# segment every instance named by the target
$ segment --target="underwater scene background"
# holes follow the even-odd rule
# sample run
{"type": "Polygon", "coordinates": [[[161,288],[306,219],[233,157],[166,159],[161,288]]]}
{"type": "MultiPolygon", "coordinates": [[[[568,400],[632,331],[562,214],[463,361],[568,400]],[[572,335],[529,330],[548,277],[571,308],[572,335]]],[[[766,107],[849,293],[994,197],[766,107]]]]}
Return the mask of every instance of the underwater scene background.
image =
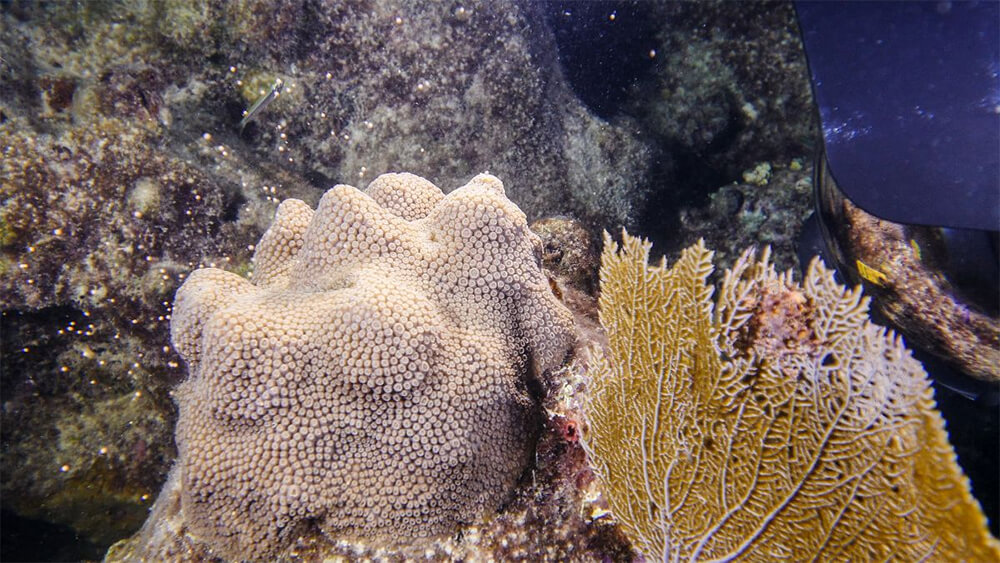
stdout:
{"type": "MultiPolygon", "coordinates": [[[[204,279],[218,269],[259,283],[282,284],[300,248],[329,248],[310,244],[305,224],[329,210],[329,232],[348,241],[373,223],[395,249],[465,228],[475,232],[483,207],[502,210],[487,225],[511,226],[473,245],[478,250],[452,272],[431,258],[404,279],[423,280],[421,271],[444,272],[425,293],[441,293],[513,279],[502,299],[469,302],[498,313],[487,319],[461,305],[438,305],[470,325],[498,326],[499,335],[483,336],[482,357],[497,359],[456,373],[493,373],[504,393],[483,393],[504,408],[464,411],[443,394],[425,400],[455,415],[447,421],[463,429],[451,466],[481,492],[446,509],[408,517],[428,524],[414,532],[423,558],[634,559],[637,541],[617,526],[581,439],[586,440],[585,406],[593,363],[584,344],[607,344],[597,311],[603,231],[646,236],[670,266],[699,238],[715,253],[708,283],[719,283],[748,246],[770,246],[770,263],[802,280],[810,254],[799,241],[814,209],[814,161],[823,144],[794,6],[786,2],[395,2],[382,0],[0,2],[0,560],[101,560],[114,543],[133,537],[148,519],[162,488],[191,503],[197,485],[190,476],[168,480],[178,452],[180,410],[215,400],[214,390],[199,396],[188,378],[202,344],[184,348],[188,331],[200,338],[203,321],[174,319],[175,293],[189,279],[206,294],[244,291],[228,277],[204,279]],[[364,197],[341,189],[346,204],[323,195],[337,183],[367,188],[364,197]],[[504,477],[482,476],[471,469],[479,461],[507,468],[504,477]],[[393,231],[397,217],[444,227],[393,231]],[[274,215],[290,197],[305,203],[274,215]],[[572,357],[560,372],[551,356],[572,357]]],[[[999,534],[1000,414],[995,380],[971,399],[943,381],[970,378],[949,362],[914,349],[931,378],[936,401],[959,464],[988,520],[988,531],[999,534]]],[[[346,537],[332,552],[346,557],[387,556],[356,521],[333,523],[302,509],[306,522],[278,526],[277,533],[258,523],[259,548],[234,547],[222,531],[205,548],[184,543],[176,558],[309,557],[324,553],[321,538],[346,537]]],[[[290,523],[307,486],[275,478],[274,509],[290,523]]],[[[335,278],[321,267],[300,274],[299,282],[351,287],[360,273],[335,278]]],[[[438,419],[429,415],[415,426],[449,452],[452,435],[428,431],[438,419]]],[[[184,319],[209,318],[207,297],[191,297],[184,319]]],[[[372,286],[399,275],[389,261],[373,265],[372,286]]],[[[324,453],[341,457],[351,438],[339,439],[324,453]]],[[[766,312],[783,311],[785,300],[761,301],[766,312]]],[[[110,560],[142,552],[128,542],[110,560]]],[[[256,447],[288,439],[280,430],[256,447]]],[[[265,399],[284,409],[280,390],[265,399]]],[[[400,354],[422,359],[423,348],[400,354]]]]}

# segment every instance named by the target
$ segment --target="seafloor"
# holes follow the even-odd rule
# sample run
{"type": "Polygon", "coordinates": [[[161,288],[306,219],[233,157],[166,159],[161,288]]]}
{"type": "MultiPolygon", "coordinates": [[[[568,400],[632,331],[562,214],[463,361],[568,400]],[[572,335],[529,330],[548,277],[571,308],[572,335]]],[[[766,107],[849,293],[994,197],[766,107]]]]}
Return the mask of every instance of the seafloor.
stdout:
{"type": "MultiPolygon", "coordinates": [[[[279,201],[295,197],[314,207],[324,191],[339,182],[362,187],[385,171],[418,173],[449,192],[485,170],[503,179],[508,197],[533,221],[568,216],[583,226],[576,237],[596,245],[602,231],[625,228],[650,238],[670,258],[701,237],[716,251],[719,269],[729,266],[747,245],[770,245],[778,268],[799,268],[795,244],[812,209],[812,168],[817,132],[806,64],[791,4],[782,2],[728,3],[587,2],[310,0],[31,2],[0,1],[0,307],[2,426],[0,560],[101,559],[110,545],[137,532],[157,497],[176,455],[173,434],[178,411],[170,392],[186,375],[185,364],[170,345],[169,322],[174,293],[192,270],[207,265],[247,274],[254,245],[270,223],[279,201]],[[281,82],[280,95],[242,127],[243,111],[281,82]]],[[[941,386],[936,396],[961,464],[997,535],[1000,425],[996,405],[975,403],[941,386]]],[[[593,293],[597,262],[585,253],[576,259],[573,284],[593,293]]],[[[616,558],[630,557],[614,530],[591,533],[616,558]]]]}

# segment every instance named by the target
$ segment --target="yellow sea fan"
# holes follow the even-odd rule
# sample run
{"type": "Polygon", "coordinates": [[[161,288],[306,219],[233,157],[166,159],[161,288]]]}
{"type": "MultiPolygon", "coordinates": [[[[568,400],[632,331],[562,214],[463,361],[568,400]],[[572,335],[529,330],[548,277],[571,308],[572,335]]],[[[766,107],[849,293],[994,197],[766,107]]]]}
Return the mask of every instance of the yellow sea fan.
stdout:
{"type": "Polygon", "coordinates": [[[942,560],[1000,560],[1000,545],[987,531],[985,519],[957,465],[924,370],[894,334],[869,322],[867,301],[858,290],[845,290],[818,260],[812,263],[801,286],[769,264],[767,250],[759,260],[748,250],[725,275],[714,303],[708,282],[712,254],[701,242],[687,249],[673,267],[647,265],[651,244],[624,233],[621,250],[606,233],[601,272],[600,318],[609,343],[591,367],[585,446],[606,493],[613,513],[639,551],[662,560],[942,560]]]}

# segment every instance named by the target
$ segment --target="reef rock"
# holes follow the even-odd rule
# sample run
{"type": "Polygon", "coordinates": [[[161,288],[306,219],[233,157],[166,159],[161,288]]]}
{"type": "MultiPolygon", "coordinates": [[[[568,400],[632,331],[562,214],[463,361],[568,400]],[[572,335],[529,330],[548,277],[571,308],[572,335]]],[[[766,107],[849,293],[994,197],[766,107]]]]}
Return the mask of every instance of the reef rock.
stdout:
{"type": "Polygon", "coordinates": [[[341,184],[325,193],[315,212],[300,200],[285,200],[255,251],[253,281],[215,268],[197,269],[178,291],[171,320],[172,343],[189,365],[190,377],[177,389],[179,458],[134,550],[146,558],[176,558],[193,543],[207,544],[210,553],[233,559],[276,555],[302,537],[373,538],[401,541],[447,532],[497,508],[508,499],[535,451],[544,375],[562,363],[574,339],[571,313],[555,299],[540,265],[541,240],[528,229],[525,215],[507,199],[500,180],[484,173],[446,196],[431,182],[407,173],[379,176],[364,192],[341,184]]]}
{"type": "Polygon", "coordinates": [[[760,161],[787,160],[811,152],[816,130],[805,55],[798,32],[794,9],[791,3],[767,2],[740,4],[715,0],[694,3],[652,2],[649,17],[668,23],[659,30],[656,52],[663,54],[654,67],[651,86],[638,90],[628,110],[658,141],[674,148],[673,155],[693,177],[686,182],[700,181],[708,188],[739,177],[742,171],[760,161]]]}
{"type": "Polygon", "coordinates": [[[692,241],[704,238],[706,246],[714,250],[714,263],[718,271],[732,266],[746,247],[768,245],[771,249],[771,259],[779,272],[794,266],[803,272],[808,264],[799,264],[796,248],[806,220],[814,209],[812,165],[795,158],[787,164],[763,162],[744,172],[742,181],[729,183],[716,189],[702,205],[686,206],[679,211],[680,225],[676,230],[666,254],[671,261],[679,257],[684,248],[692,241]]]}

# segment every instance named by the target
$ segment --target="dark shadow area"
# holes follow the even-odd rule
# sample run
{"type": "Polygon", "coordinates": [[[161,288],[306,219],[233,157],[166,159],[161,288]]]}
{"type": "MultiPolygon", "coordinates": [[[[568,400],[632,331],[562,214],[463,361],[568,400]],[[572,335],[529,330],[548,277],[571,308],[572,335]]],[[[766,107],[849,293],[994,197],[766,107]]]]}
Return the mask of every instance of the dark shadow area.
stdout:
{"type": "Polygon", "coordinates": [[[545,18],[555,37],[559,53],[558,57],[567,80],[580,100],[601,118],[608,119],[617,114],[632,88],[652,71],[655,57],[649,56],[658,44],[655,37],[657,29],[656,21],[650,16],[648,4],[641,2],[603,1],[582,2],[545,2],[544,7],[545,18]]]}
{"type": "Polygon", "coordinates": [[[710,196],[721,186],[734,180],[719,169],[705,166],[702,155],[676,149],[665,149],[672,158],[659,160],[653,163],[650,175],[650,184],[653,188],[638,217],[636,232],[653,242],[653,260],[665,255],[674,256],[682,249],[693,242],[680,239],[676,235],[681,229],[680,211],[684,208],[700,208],[708,205],[710,196]]]}
{"type": "Polygon", "coordinates": [[[68,527],[45,521],[23,518],[5,509],[0,511],[0,561],[62,561],[101,560],[104,556],[106,549],[90,542],[76,534],[68,527]]]}

